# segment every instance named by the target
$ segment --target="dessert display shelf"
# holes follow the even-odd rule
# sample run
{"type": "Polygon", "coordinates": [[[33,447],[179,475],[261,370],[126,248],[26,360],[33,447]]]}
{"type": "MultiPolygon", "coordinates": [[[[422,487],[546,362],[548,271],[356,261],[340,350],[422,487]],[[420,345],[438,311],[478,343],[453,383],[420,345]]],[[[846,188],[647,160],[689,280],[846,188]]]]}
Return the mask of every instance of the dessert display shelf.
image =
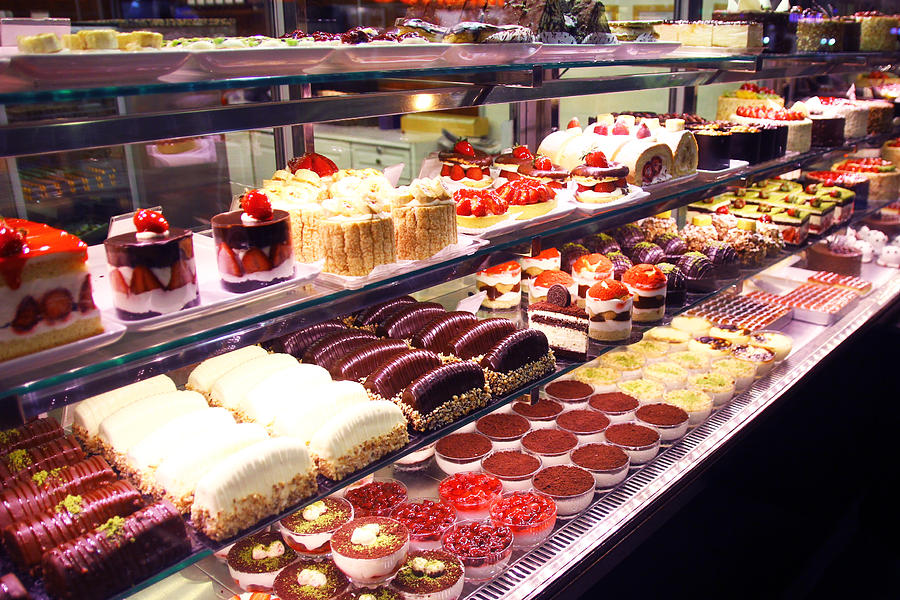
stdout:
{"type": "MultiPolygon", "coordinates": [[[[522,231],[514,230],[492,237],[490,243],[467,254],[412,267],[353,289],[336,289],[330,285],[313,285],[311,293],[298,287],[227,310],[179,323],[176,336],[168,329],[126,333],[121,339],[90,354],[72,358],[54,365],[51,369],[35,367],[26,362],[18,370],[0,372],[0,397],[3,413],[15,412],[13,419],[34,417],[49,410],[111,389],[110,375],[116,373],[115,378],[139,378],[180,368],[237,345],[257,343],[310,322],[331,318],[335,312],[351,312],[391,295],[414,292],[446,280],[472,273],[507,259],[505,253],[521,250],[534,237],[578,237],[682,206],[720,192],[743,179],[761,179],[823,160],[835,160],[855,146],[848,144],[839,148],[817,149],[742,168],[714,181],[693,180],[658,183],[629,202],[615,204],[596,213],[579,212],[560,220],[550,220],[535,224],[522,231]]],[[[866,137],[865,142],[879,145],[891,135],[866,137]]]]}

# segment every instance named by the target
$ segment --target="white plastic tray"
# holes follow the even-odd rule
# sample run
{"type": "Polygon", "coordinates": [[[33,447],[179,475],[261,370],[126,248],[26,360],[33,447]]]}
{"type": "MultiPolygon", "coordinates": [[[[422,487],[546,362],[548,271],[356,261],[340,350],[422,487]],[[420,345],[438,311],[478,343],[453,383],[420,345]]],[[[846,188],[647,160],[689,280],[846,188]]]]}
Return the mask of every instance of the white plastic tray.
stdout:
{"type": "Polygon", "coordinates": [[[629,184],[630,193],[620,198],[604,203],[591,203],[581,202],[575,199],[574,202],[579,212],[591,214],[603,213],[615,208],[642,200],[650,196],[649,192],[647,192],[636,186],[629,184]]]}
{"type": "Polygon", "coordinates": [[[322,62],[335,50],[334,46],[322,45],[278,48],[251,48],[200,50],[190,51],[190,59],[189,67],[218,76],[229,76],[234,77],[271,75],[269,76],[302,74],[307,70],[322,62]]]}
{"type": "Polygon", "coordinates": [[[451,45],[442,43],[402,44],[398,43],[393,45],[381,44],[363,44],[353,45],[347,44],[334,47],[334,51],[322,65],[322,69],[334,67],[377,69],[382,68],[394,69],[423,67],[440,59],[448,50],[451,45]]]}

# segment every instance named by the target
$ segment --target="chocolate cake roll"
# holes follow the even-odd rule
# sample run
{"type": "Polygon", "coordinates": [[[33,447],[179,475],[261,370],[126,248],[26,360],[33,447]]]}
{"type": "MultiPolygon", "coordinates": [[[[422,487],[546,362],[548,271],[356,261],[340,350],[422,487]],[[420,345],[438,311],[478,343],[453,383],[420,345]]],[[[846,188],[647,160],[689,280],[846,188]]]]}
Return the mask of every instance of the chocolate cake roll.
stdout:
{"type": "Polygon", "coordinates": [[[728,243],[716,240],[711,240],[705,245],[703,252],[709,259],[715,267],[715,272],[717,279],[732,279],[736,278],[740,275],[739,258],[734,248],[728,243]]]}
{"type": "Polygon", "coordinates": [[[468,360],[484,354],[496,343],[516,329],[515,323],[508,319],[498,318],[480,320],[458,334],[447,344],[447,352],[463,360],[468,360]]]}
{"type": "Polygon", "coordinates": [[[414,304],[407,305],[396,311],[378,325],[375,332],[380,336],[396,339],[405,339],[409,337],[434,317],[446,312],[441,304],[433,302],[418,302],[414,304]]]}
{"type": "Polygon", "coordinates": [[[147,507],[125,518],[115,517],[89,533],[61,545],[45,554],[41,563],[46,587],[53,596],[66,600],[101,600],[129,588],[189,554],[190,544],[186,536],[184,521],[174,506],[166,501],[147,507]]]}
{"type": "Polygon", "coordinates": [[[485,376],[483,370],[474,362],[464,361],[440,366],[425,373],[412,381],[404,390],[398,403],[413,428],[418,431],[424,431],[448,424],[467,414],[485,406],[490,398],[485,388],[485,376]]]}
{"type": "Polygon", "coordinates": [[[33,519],[16,523],[3,531],[3,541],[11,558],[20,568],[29,569],[39,564],[44,553],[61,544],[81,536],[115,516],[124,517],[138,510],[143,504],[140,493],[127,481],[117,481],[81,495],[69,495],[55,507],[40,513],[33,519]]]}
{"type": "Polygon", "coordinates": [[[606,255],[613,264],[614,276],[615,280],[620,280],[625,271],[626,271],[633,266],[632,262],[623,252],[615,251],[616,252],[611,252],[606,255]]]}
{"type": "Polygon", "coordinates": [[[664,260],[665,253],[661,247],[654,243],[645,241],[637,243],[631,253],[631,259],[634,264],[656,264],[664,260]]]}
{"type": "Polygon", "coordinates": [[[409,304],[416,303],[415,299],[409,296],[403,296],[379,303],[361,311],[353,317],[353,325],[359,327],[376,326],[391,315],[394,312],[409,304]]]}
{"type": "Polygon", "coordinates": [[[376,335],[370,331],[355,329],[348,329],[344,331],[339,331],[322,337],[310,346],[302,356],[302,362],[319,365],[328,370],[338,360],[351,351],[376,339],[376,335]]]}
{"type": "Polygon", "coordinates": [[[473,314],[463,311],[453,311],[438,315],[428,322],[413,335],[410,342],[413,347],[426,349],[434,352],[448,354],[448,343],[457,335],[474,324],[478,320],[473,314]]]}
{"type": "Polygon", "coordinates": [[[346,330],[347,328],[345,324],[339,320],[333,319],[302,328],[269,344],[269,350],[276,352],[290,354],[297,358],[301,358],[312,345],[324,336],[346,330]]]}
{"type": "Polygon", "coordinates": [[[49,470],[78,462],[85,458],[84,452],[74,435],[52,440],[38,447],[14,450],[0,458],[0,480],[3,486],[8,486],[16,482],[29,478],[32,474],[42,470],[49,470]]]}
{"type": "Polygon", "coordinates": [[[368,343],[347,354],[332,365],[330,372],[333,379],[355,381],[366,377],[385,361],[395,355],[409,350],[409,346],[401,340],[385,339],[387,340],[375,340],[368,343]]]}
{"type": "Polygon", "coordinates": [[[370,394],[385,400],[389,400],[400,394],[412,381],[442,364],[439,356],[435,353],[427,350],[417,349],[411,349],[392,356],[375,368],[365,381],[363,385],[370,394]]]}
{"type": "Polygon", "coordinates": [[[494,345],[483,357],[480,362],[493,395],[499,397],[507,394],[529,382],[544,376],[555,368],[555,360],[549,346],[549,341],[543,332],[533,329],[524,329],[513,332],[494,345]]]}
{"type": "Polygon", "coordinates": [[[619,244],[611,235],[604,233],[597,233],[585,238],[584,245],[593,253],[607,254],[614,251],[621,251],[621,248],[619,244]]]}
{"type": "Polygon", "coordinates": [[[117,479],[112,469],[104,459],[98,456],[93,456],[81,462],[64,467],[55,468],[50,471],[40,471],[33,474],[30,480],[24,481],[0,491],[0,528],[4,528],[17,521],[33,519],[40,513],[53,507],[68,495],[82,494],[102,485],[113,482],[117,479]]]}
{"type": "Polygon", "coordinates": [[[58,422],[53,417],[43,418],[18,427],[0,431],[0,454],[7,454],[15,450],[38,446],[57,438],[63,437],[64,433],[58,422]]]}
{"type": "Polygon", "coordinates": [[[30,600],[31,597],[19,579],[11,572],[0,577],[0,600],[30,600]]]}
{"type": "Polygon", "coordinates": [[[684,274],[676,265],[669,263],[658,263],[656,266],[661,270],[666,277],[667,281],[666,303],[667,307],[679,307],[684,304],[686,297],[686,280],[684,274]]]}

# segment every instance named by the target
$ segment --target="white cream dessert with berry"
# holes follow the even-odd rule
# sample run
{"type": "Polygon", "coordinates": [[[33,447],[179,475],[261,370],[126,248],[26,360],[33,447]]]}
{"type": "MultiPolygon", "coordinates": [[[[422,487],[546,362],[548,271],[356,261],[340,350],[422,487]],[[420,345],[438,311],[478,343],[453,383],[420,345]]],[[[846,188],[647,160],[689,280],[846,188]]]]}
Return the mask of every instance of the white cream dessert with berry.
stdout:
{"type": "Polygon", "coordinates": [[[571,299],[577,297],[577,293],[578,287],[571,275],[560,270],[546,270],[539,275],[532,281],[529,296],[529,302],[534,303],[546,301],[549,289],[554,285],[562,285],[569,293],[571,299]]]}
{"type": "Polygon", "coordinates": [[[607,257],[602,254],[596,253],[584,255],[575,260],[572,266],[572,276],[578,288],[577,302],[580,307],[584,307],[588,289],[595,284],[605,279],[614,279],[613,263],[607,257]]]}
{"type": "Polygon", "coordinates": [[[250,592],[271,592],[276,578],[282,570],[298,559],[297,554],[287,545],[279,534],[270,532],[262,532],[245,537],[234,544],[228,553],[227,562],[230,574],[236,585],[243,590],[250,592]]]}
{"type": "Polygon", "coordinates": [[[665,303],[667,287],[667,279],[660,269],[654,265],[646,264],[638,264],[625,271],[622,277],[622,281],[626,286],[633,297],[633,304],[632,319],[636,322],[653,322],[661,320],[665,314],[665,303]]]}
{"type": "Polygon", "coordinates": [[[278,524],[278,529],[290,547],[303,555],[324,555],[330,552],[330,541],[335,531],[353,518],[353,506],[344,498],[328,497],[311,504],[299,511],[280,520],[278,524]]]}
{"type": "Polygon", "coordinates": [[[522,270],[519,264],[513,260],[476,273],[476,287],[478,291],[484,291],[487,295],[482,301],[482,307],[496,309],[505,309],[518,307],[521,302],[521,276],[522,270]]]}
{"type": "Polygon", "coordinates": [[[522,288],[524,292],[531,293],[532,283],[539,275],[545,271],[559,270],[561,265],[561,256],[559,252],[556,248],[549,248],[534,256],[525,256],[517,259],[522,270],[521,281],[522,288]]]}
{"type": "Polygon", "coordinates": [[[340,527],[332,536],[331,543],[333,560],[340,570],[356,584],[374,584],[388,580],[396,574],[406,559],[409,551],[409,532],[405,525],[395,520],[384,517],[363,517],[349,522],[340,527]]]}
{"type": "Polygon", "coordinates": [[[589,338],[600,341],[619,341],[627,339],[631,335],[633,295],[624,284],[613,279],[606,279],[595,284],[587,291],[586,300],[586,309],[589,319],[589,338]]]}

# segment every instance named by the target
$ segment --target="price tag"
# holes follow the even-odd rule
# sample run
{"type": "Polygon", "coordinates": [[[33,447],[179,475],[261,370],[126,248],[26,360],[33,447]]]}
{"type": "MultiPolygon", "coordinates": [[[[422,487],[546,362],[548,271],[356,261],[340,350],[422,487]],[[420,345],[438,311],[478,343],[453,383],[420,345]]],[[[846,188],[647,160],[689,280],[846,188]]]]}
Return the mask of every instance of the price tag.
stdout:
{"type": "Polygon", "coordinates": [[[475,315],[481,306],[483,300],[487,295],[487,291],[481,291],[470,296],[460,301],[457,305],[456,311],[469,312],[475,315]]]}

